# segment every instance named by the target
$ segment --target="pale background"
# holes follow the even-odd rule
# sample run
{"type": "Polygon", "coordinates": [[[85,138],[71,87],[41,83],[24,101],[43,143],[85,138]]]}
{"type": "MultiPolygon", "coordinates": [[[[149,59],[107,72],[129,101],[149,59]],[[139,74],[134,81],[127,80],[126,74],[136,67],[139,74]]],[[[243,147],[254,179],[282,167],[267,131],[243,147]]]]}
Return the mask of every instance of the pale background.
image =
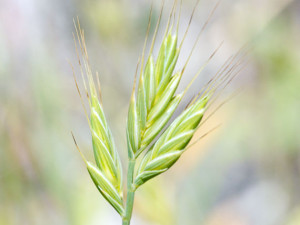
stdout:
{"type": "MultiPolygon", "coordinates": [[[[72,34],[74,30],[73,19],[79,16],[82,27],[85,31],[92,67],[99,72],[102,86],[104,108],[126,171],[126,153],[125,122],[136,63],[142,49],[151,1],[139,0],[0,0],[0,225],[100,225],[121,225],[121,219],[95,188],[75,147],[70,134],[72,129],[87,158],[92,159],[90,134],[74,83],[68,60],[75,66],[78,75],[78,69],[72,34]]],[[[179,87],[181,91],[212,51],[224,40],[224,45],[190,90],[180,109],[187,103],[190,97],[213,75],[226,59],[248,41],[252,41],[255,47],[251,54],[248,66],[224,93],[221,99],[241,89],[240,94],[218,111],[196,135],[200,135],[221,122],[221,127],[187,152],[171,170],[146,184],[137,191],[132,225],[282,225],[300,225],[300,62],[300,2],[285,0],[223,0],[201,39],[179,87]]],[[[216,1],[201,0],[179,61],[180,69],[190,51],[196,36],[216,1]]],[[[184,0],[179,38],[183,35],[196,0],[184,0]]],[[[160,35],[163,30],[172,2],[167,0],[160,35]]],[[[154,1],[153,21],[158,18],[160,1],[154,1]]]]}

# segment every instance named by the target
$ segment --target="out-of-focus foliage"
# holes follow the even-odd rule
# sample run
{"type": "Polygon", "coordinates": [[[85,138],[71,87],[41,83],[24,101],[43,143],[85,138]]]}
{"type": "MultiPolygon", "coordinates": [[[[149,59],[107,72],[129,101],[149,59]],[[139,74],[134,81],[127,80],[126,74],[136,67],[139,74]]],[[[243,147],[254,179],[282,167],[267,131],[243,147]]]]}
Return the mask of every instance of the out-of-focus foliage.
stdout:
{"type": "MultiPolygon", "coordinates": [[[[90,179],[72,141],[70,130],[74,132],[80,146],[90,161],[93,157],[89,131],[76,90],[68,60],[73,64],[79,74],[73,42],[73,19],[78,15],[85,32],[92,68],[99,71],[102,84],[104,107],[108,122],[116,139],[116,144],[121,156],[127,156],[125,134],[126,118],[136,61],[142,49],[142,45],[147,26],[147,16],[151,4],[147,1],[130,0],[126,1],[75,1],[3,0],[0,4],[0,224],[10,225],[27,224],[33,225],[48,224],[64,225],[99,224],[100,219],[107,224],[121,224],[119,217],[98,194],[90,179]]],[[[229,54],[234,53],[240,46],[235,42],[243,43],[259,33],[255,40],[255,48],[251,54],[249,65],[229,88],[231,93],[243,86],[243,92],[211,118],[207,125],[207,130],[219,122],[223,123],[222,128],[186,152],[174,167],[155,181],[150,181],[136,194],[135,211],[132,224],[143,224],[172,225],[176,224],[195,225],[203,224],[214,225],[222,224],[255,225],[299,224],[300,190],[300,128],[299,124],[300,106],[300,33],[299,2],[282,0],[261,2],[257,0],[241,1],[224,0],[206,31],[182,80],[183,87],[220,41],[225,40],[225,46],[207,68],[193,87],[195,92],[221,66],[229,54]]],[[[179,63],[183,63],[213,3],[205,0],[198,9],[187,40],[183,48],[183,58],[179,58],[179,63]]],[[[195,0],[184,1],[180,34],[185,30],[195,0]]],[[[157,18],[160,2],[155,1],[153,19],[157,18]]],[[[167,1],[166,14],[172,2],[167,1]]],[[[155,55],[159,49],[154,49],[155,55]]]]}

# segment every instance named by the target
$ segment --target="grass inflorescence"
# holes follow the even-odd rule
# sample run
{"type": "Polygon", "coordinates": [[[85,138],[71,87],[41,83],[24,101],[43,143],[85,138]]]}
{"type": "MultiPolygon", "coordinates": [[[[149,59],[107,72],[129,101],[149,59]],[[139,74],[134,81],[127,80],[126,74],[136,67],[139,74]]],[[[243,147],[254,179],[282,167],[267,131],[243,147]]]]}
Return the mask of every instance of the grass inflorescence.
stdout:
{"type": "MultiPolygon", "coordinates": [[[[76,30],[74,40],[84,86],[84,92],[88,101],[89,111],[85,106],[78,83],[74,74],[76,86],[81,99],[91,132],[95,163],[87,161],[80,151],[82,157],[86,164],[89,173],[98,190],[103,196],[116,210],[122,218],[124,225],[129,225],[132,213],[135,191],[147,181],[164,172],[174,165],[183,153],[192,145],[198,141],[189,144],[195,133],[212,114],[208,115],[206,119],[202,120],[208,109],[244,66],[245,48],[243,48],[225,62],[217,72],[189,102],[189,103],[176,119],[170,122],[171,118],[190,87],[223,44],[221,43],[208,58],[184,90],[178,93],[178,86],[200,37],[220,2],[215,5],[199,32],[193,47],[183,67],[175,72],[175,68],[185,39],[188,33],[194,14],[199,2],[197,0],[181,42],[178,38],[179,26],[182,2],[175,0],[172,7],[157,56],[153,55],[153,49],[157,42],[157,34],[160,27],[165,2],[163,0],[160,13],[151,42],[150,48],[147,58],[145,53],[151,24],[152,10],[151,6],[147,32],[142,53],[138,61],[129,107],[126,130],[128,153],[127,190],[126,200],[123,200],[123,178],[121,162],[103,110],[99,77],[96,72],[96,82],[90,67],[88,55],[83,32],[78,21],[74,22],[76,30]],[[136,160],[141,157],[140,164],[136,166],[136,160]]],[[[76,147],[80,150],[74,138],[76,147]]],[[[212,112],[214,113],[223,103],[212,112]]]]}

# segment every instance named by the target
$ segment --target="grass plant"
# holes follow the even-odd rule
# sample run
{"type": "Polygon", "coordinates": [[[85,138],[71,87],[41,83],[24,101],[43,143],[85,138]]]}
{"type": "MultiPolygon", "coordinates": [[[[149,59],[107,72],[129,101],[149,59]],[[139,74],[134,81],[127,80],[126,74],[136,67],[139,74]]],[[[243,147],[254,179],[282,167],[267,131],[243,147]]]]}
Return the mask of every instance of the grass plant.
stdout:
{"type": "Polygon", "coordinates": [[[91,132],[95,163],[86,160],[79,148],[73,135],[76,146],[82,156],[92,180],[101,194],[121,216],[123,225],[130,225],[136,190],[149,180],[163,173],[173,166],[184,152],[192,145],[200,140],[190,143],[195,133],[211,115],[202,120],[208,109],[221,93],[223,89],[227,86],[243,67],[243,55],[242,50],[233,55],[222,65],[214,76],[202,88],[194,98],[190,99],[189,103],[176,119],[170,122],[172,116],[192,84],[220,48],[222,43],[211,54],[184,90],[178,93],[178,86],[200,37],[217,7],[219,2],[213,8],[207,20],[199,32],[193,47],[184,65],[179,71],[174,71],[199,1],[195,5],[185,32],[180,42],[178,36],[182,1],[175,0],[171,10],[157,56],[153,55],[153,49],[157,42],[157,34],[159,30],[164,9],[164,0],[162,3],[160,15],[156,24],[148,55],[145,54],[151,24],[152,10],[151,6],[147,32],[142,53],[138,61],[129,107],[126,131],[128,152],[127,188],[126,199],[123,199],[123,176],[121,162],[117,151],[115,147],[113,137],[106,120],[102,105],[100,83],[98,74],[94,75],[91,69],[90,65],[83,31],[80,26],[79,21],[75,22],[76,33],[74,39],[83,81],[84,93],[88,101],[88,110],[84,103],[83,96],[74,73],[74,78],[91,132]],[[135,165],[139,157],[143,158],[139,165],[135,165]]]}

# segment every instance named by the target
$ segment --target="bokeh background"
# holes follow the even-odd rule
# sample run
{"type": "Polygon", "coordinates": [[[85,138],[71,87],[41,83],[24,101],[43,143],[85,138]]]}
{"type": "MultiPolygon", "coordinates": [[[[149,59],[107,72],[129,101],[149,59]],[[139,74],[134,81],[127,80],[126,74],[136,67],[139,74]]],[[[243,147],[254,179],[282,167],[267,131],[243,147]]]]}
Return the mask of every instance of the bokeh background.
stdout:
{"type": "MultiPolygon", "coordinates": [[[[69,62],[74,65],[76,74],[79,75],[72,33],[74,29],[73,19],[78,16],[85,31],[88,50],[93,70],[100,73],[104,108],[126,171],[126,148],[125,127],[130,94],[137,60],[142,50],[151,1],[138,0],[0,0],[0,225],[78,225],[121,224],[120,218],[96,190],[74,145],[69,131],[73,131],[79,144],[87,158],[92,159],[91,139],[84,113],[75,87],[69,62]]],[[[223,0],[201,38],[179,88],[182,90],[202,64],[223,39],[223,46],[191,88],[177,114],[189,100],[214,74],[227,58],[248,41],[255,46],[250,53],[248,65],[224,92],[220,99],[224,99],[233,93],[240,93],[220,109],[198,132],[197,137],[221,122],[222,126],[188,150],[171,170],[146,184],[137,191],[132,225],[139,225],[291,225],[300,224],[300,7],[300,2],[296,0],[223,0]]],[[[198,7],[181,55],[178,68],[184,64],[196,37],[216,1],[203,0],[198,7]]],[[[196,0],[184,0],[180,28],[181,39],[196,0]]],[[[161,35],[173,1],[167,0],[157,46],[161,40],[161,35]]],[[[154,0],[153,22],[157,20],[161,2],[154,0]]],[[[81,88],[83,81],[78,77],[81,88]]]]}

